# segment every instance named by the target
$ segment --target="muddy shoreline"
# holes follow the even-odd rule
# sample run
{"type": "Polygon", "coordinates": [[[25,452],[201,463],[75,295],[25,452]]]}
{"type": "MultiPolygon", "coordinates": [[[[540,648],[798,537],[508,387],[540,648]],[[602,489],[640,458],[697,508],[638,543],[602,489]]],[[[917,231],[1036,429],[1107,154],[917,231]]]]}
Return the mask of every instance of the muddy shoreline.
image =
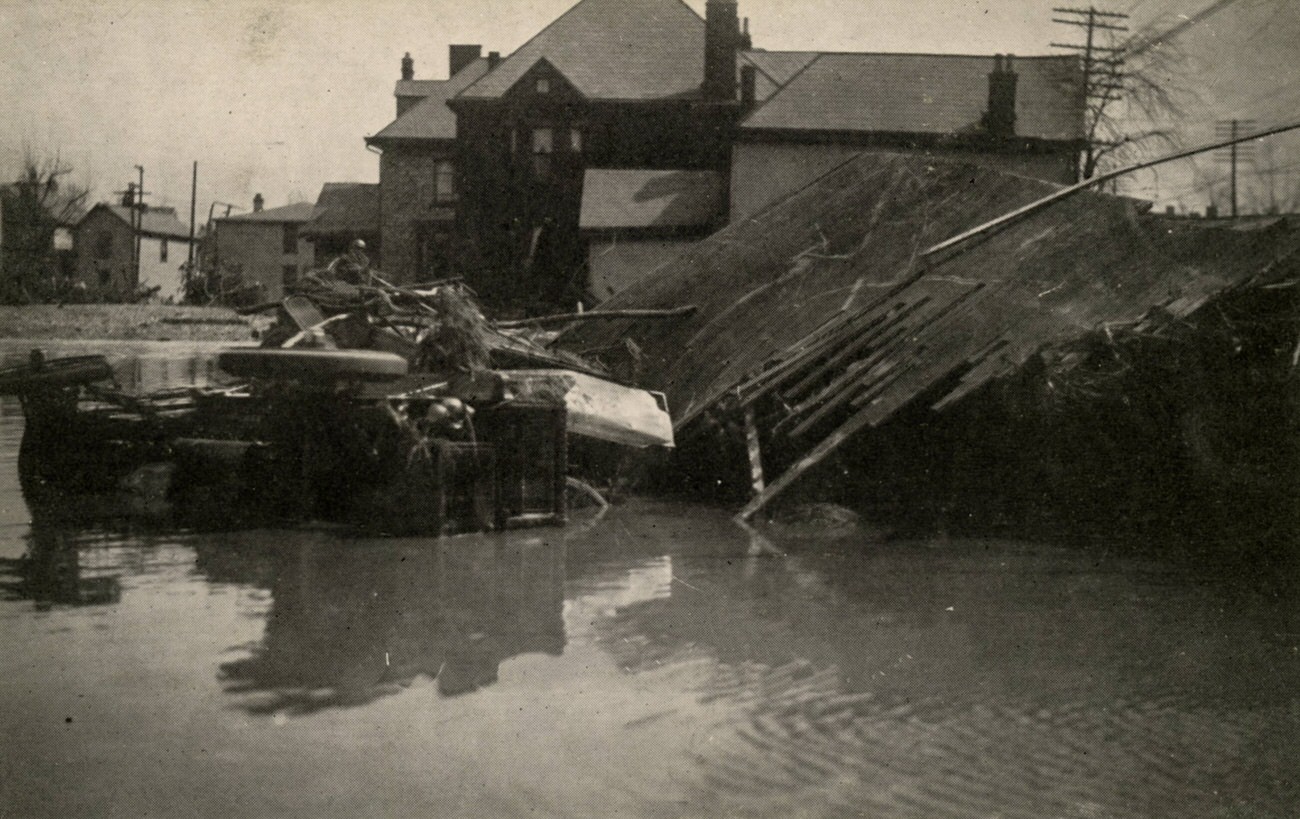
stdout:
{"type": "Polygon", "coordinates": [[[114,340],[247,342],[255,339],[255,326],[253,320],[239,316],[230,308],[148,304],[132,305],[82,304],[48,305],[0,306],[0,338],[61,339],[65,340],[94,339],[114,340]]]}

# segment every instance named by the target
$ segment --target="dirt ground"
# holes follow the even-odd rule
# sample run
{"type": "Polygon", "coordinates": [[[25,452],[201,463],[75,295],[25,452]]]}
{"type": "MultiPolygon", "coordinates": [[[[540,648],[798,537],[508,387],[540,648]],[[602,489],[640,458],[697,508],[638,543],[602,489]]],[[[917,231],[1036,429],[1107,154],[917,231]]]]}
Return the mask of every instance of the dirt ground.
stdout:
{"type": "Polygon", "coordinates": [[[255,338],[255,319],[239,317],[230,308],[148,304],[134,305],[71,304],[63,305],[0,306],[0,337],[43,339],[89,339],[179,341],[249,341],[255,338]]]}

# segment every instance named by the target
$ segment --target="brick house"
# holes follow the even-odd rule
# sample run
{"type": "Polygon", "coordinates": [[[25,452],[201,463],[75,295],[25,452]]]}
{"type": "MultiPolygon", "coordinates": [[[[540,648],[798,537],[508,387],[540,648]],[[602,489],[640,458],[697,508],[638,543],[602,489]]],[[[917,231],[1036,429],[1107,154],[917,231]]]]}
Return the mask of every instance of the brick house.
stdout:
{"type": "Polygon", "coordinates": [[[73,282],[96,299],[113,301],[132,297],[139,289],[157,287],[159,298],[179,298],[182,284],[180,268],[188,260],[189,228],[180,221],[173,207],[146,207],[139,213],[132,206],[100,203],[94,206],[76,225],[73,238],[75,264],[73,282]],[[137,238],[139,247],[138,271],[135,261],[137,238]]]}
{"type": "Polygon", "coordinates": [[[510,56],[481,58],[479,46],[452,46],[452,76],[446,81],[416,81],[408,57],[397,89],[398,119],[368,141],[383,150],[380,179],[386,272],[406,281],[456,271],[498,307],[537,308],[601,300],[730,220],[748,215],[808,183],[863,149],[955,154],[1055,181],[1072,182],[1083,141],[1083,75],[1077,57],[1002,58],[937,55],[771,52],[754,49],[733,0],[708,0],[704,19],[679,0],[582,0],[510,56]],[[450,195],[437,174],[449,176],[450,195]]]}

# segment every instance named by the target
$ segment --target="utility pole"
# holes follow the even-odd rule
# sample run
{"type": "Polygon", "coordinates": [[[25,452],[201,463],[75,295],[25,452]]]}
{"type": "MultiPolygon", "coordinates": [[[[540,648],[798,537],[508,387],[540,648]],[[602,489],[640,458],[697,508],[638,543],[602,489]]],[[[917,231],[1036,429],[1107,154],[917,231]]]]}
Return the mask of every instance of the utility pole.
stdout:
{"type": "Polygon", "coordinates": [[[140,281],[142,238],[141,234],[145,207],[144,198],[144,168],[140,165],[135,166],[139,175],[137,189],[138,200],[135,206],[137,217],[134,250],[134,285],[138,288],[140,281]]]}
{"type": "Polygon", "coordinates": [[[1228,150],[1218,152],[1215,156],[1216,160],[1230,163],[1230,215],[1235,218],[1239,216],[1238,197],[1238,165],[1240,159],[1254,160],[1254,145],[1235,142],[1241,132],[1249,133],[1256,130],[1257,126],[1255,120],[1243,120],[1234,119],[1216,122],[1216,137],[1223,140],[1235,140],[1228,150]]]}
{"type": "Polygon", "coordinates": [[[1090,5],[1086,8],[1057,7],[1052,11],[1061,16],[1052,18],[1054,23],[1084,28],[1086,33],[1084,44],[1051,43],[1052,47],[1066,49],[1080,53],[1083,60],[1083,93],[1088,119],[1085,123],[1088,144],[1083,173],[1089,177],[1094,173],[1099,148],[1108,146],[1097,142],[1098,123],[1103,119],[1107,104],[1120,100],[1119,92],[1124,90],[1124,48],[1099,45],[1097,41],[1102,34],[1126,33],[1130,29],[1120,21],[1129,19],[1127,14],[1100,10],[1090,5]]]}
{"type": "Polygon", "coordinates": [[[191,281],[194,275],[195,253],[196,213],[197,179],[197,161],[193,162],[189,237],[186,270],[183,284],[185,293],[189,292],[191,281]]]}

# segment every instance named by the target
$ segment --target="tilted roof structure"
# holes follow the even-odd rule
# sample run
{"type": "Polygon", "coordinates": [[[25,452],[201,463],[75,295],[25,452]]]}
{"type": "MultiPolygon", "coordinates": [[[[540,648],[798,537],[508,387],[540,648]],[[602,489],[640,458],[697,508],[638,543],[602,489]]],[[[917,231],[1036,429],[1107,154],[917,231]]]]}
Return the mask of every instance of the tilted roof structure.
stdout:
{"type": "Polygon", "coordinates": [[[945,407],[994,379],[1011,373],[1039,351],[1112,323],[1135,322],[1153,311],[1172,317],[1186,316],[1215,295],[1270,270],[1281,276],[1278,259],[1300,260],[1300,230],[1172,230],[1154,218],[1140,218],[1133,200],[1084,191],[938,256],[922,257],[925,249],[1058,190],[1054,185],[977,165],[899,154],[866,151],[807,187],[754,216],[719,231],[601,305],[597,310],[698,308],[692,316],[667,320],[616,320],[584,323],[559,340],[574,352],[624,349],[624,340],[635,342],[643,386],[665,392],[679,428],[725,398],[744,400],[776,390],[788,407],[795,433],[881,425],[922,396],[933,408],[945,407]]]}

